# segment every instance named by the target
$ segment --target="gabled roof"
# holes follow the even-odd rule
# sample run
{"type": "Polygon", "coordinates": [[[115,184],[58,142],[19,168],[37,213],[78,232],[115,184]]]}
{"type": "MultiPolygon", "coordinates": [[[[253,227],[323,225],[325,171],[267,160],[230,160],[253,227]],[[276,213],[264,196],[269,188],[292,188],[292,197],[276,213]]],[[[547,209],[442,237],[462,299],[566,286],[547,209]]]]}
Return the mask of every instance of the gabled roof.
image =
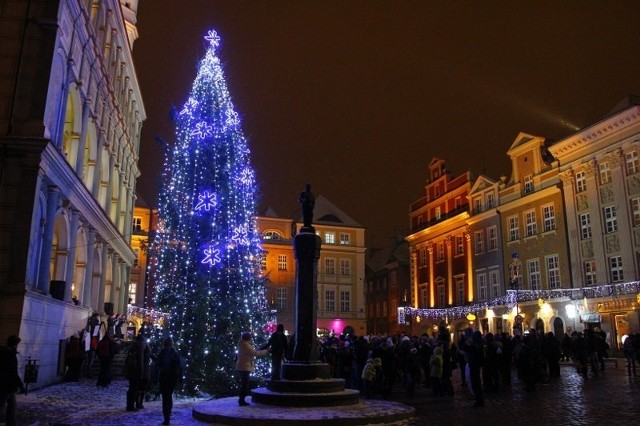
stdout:
{"type": "Polygon", "coordinates": [[[275,218],[279,218],[280,217],[275,211],[272,207],[269,206],[260,216],[267,217],[275,218]]]}
{"type": "Polygon", "coordinates": [[[322,195],[315,196],[315,204],[313,218],[313,223],[322,224],[339,224],[352,227],[362,227],[362,225],[358,223],[337,207],[322,195]]]}
{"type": "Polygon", "coordinates": [[[544,138],[542,137],[532,135],[522,132],[520,132],[507,152],[507,155],[511,155],[513,152],[519,150],[517,149],[526,145],[530,142],[537,139],[540,144],[544,143],[544,138]]]}
{"type": "Polygon", "coordinates": [[[408,264],[409,256],[409,251],[408,242],[402,238],[398,238],[387,246],[382,248],[372,249],[369,250],[370,254],[366,262],[367,267],[372,271],[375,272],[382,270],[389,264],[395,262],[406,264],[408,264]]]}
{"type": "Polygon", "coordinates": [[[471,188],[469,192],[471,194],[478,192],[490,187],[494,186],[497,182],[496,180],[481,173],[476,179],[471,188]]]}

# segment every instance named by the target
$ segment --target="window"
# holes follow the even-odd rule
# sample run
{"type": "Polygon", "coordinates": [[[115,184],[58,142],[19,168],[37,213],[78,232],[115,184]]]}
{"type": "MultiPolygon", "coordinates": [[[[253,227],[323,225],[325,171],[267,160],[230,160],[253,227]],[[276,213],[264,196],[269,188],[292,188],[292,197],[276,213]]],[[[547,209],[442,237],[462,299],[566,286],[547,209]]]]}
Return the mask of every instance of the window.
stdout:
{"type": "Polygon", "coordinates": [[[457,236],[455,237],[456,251],[456,256],[459,256],[464,254],[464,241],[463,236],[457,236]]]}
{"type": "Polygon", "coordinates": [[[540,268],[539,259],[531,259],[527,261],[527,269],[528,279],[530,286],[530,290],[540,290],[540,268]]]}
{"type": "Polygon", "coordinates": [[[595,260],[589,260],[584,262],[585,280],[585,285],[588,286],[592,286],[596,284],[596,264],[595,260]]]}
{"type": "Polygon", "coordinates": [[[142,218],[140,217],[134,217],[133,220],[132,230],[134,233],[138,232],[142,232],[142,218]]]}
{"type": "Polygon", "coordinates": [[[635,198],[631,200],[631,204],[633,219],[633,226],[640,226],[640,198],[635,198]]]}
{"type": "Polygon", "coordinates": [[[498,246],[497,243],[497,228],[496,226],[492,226],[487,228],[487,236],[488,234],[487,241],[487,246],[489,251],[496,250],[498,246]]]}
{"type": "Polygon", "coordinates": [[[550,204],[542,207],[543,219],[543,232],[548,232],[552,231],[556,229],[555,212],[554,205],[550,204]]]}
{"type": "Polygon", "coordinates": [[[335,232],[325,232],[325,243],[328,244],[335,244],[335,232]]]}
{"type": "MultiPolygon", "coordinates": [[[[328,311],[335,311],[335,291],[333,290],[326,290],[325,293],[325,310],[328,311]]],[[[379,313],[379,304],[378,306],[378,315],[379,313]]]]}
{"type": "Polygon", "coordinates": [[[590,217],[590,213],[584,213],[586,214],[581,214],[579,217],[580,221],[581,233],[581,238],[583,239],[587,239],[592,237],[591,224],[590,217]]]}
{"type": "Polygon", "coordinates": [[[491,296],[492,298],[496,298],[500,296],[500,283],[499,272],[498,270],[494,270],[489,272],[489,283],[491,287],[491,296]]]}
{"type": "Polygon", "coordinates": [[[524,193],[527,194],[533,192],[534,188],[532,175],[528,175],[524,177],[524,193]]]}
{"type": "Polygon", "coordinates": [[[137,283],[133,282],[130,282],[129,285],[129,294],[130,304],[135,304],[136,302],[137,287],[137,283]]]}
{"type": "Polygon", "coordinates": [[[345,276],[351,276],[351,260],[349,259],[340,259],[340,275],[345,276]]]}
{"type": "MultiPolygon", "coordinates": [[[[349,312],[350,310],[350,292],[348,291],[340,291],[340,311],[345,312],[349,312]]],[[[383,307],[383,311],[386,311],[386,307],[383,307]]],[[[384,312],[383,315],[385,315],[384,312]]]]}
{"type": "Polygon", "coordinates": [[[275,231],[266,231],[263,235],[263,239],[266,240],[274,240],[276,241],[283,240],[283,237],[279,232],[275,231]]]}
{"type": "Polygon", "coordinates": [[[599,164],[600,180],[600,184],[603,185],[608,183],[611,182],[611,172],[609,164],[610,163],[605,161],[599,164]]]}
{"type": "Polygon", "coordinates": [[[440,220],[441,218],[441,206],[440,208],[439,206],[435,208],[435,218],[436,220],[440,220]]]}
{"type": "Polygon", "coordinates": [[[421,288],[420,293],[420,307],[423,308],[427,308],[428,306],[428,291],[426,287],[425,288],[421,288]]]}
{"type": "Polygon", "coordinates": [[[438,302],[440,307],[444,307],[446,305],[445,298],[445,284],[441,283],[437,285],[438,302]]]}
{"type": "Polygon", "coordinates": [[[341,233],[340,236],[340,244],[343,245],[350,245],[350,234],[346,233],[341,233]]]}
{"type": "Polygon", "coordinates": [[[519,240],[519,230],[518,217],[516,216],[512,216],[508,218],[509,240],[510,241],[515,241],[519,240]]]}
{"type": "Polygon", "coordinates": [[[474,234],[474,250],[476,254],[479,254],[484,252],[484,231],[480,230],[482,231],[475,231],[474,234]]]}
{"type": "Polygon", "coordinates": [[[438,261],[443,261],[444,259],[444,243],[442,242],[438,242],[436,246],[437,246],[437,250],[436,259],[438,261]]]}
{"type": "Polygon", "coordinates": [[[481,198],[475,198],[473,201],[474,209],[474,213],[480,213],[483,211],[482,200],[481,198]]]}
{"type": "Polygon", "coordinates": [[[287,255],[279,254],[278,257],[278,270],[282,271],[286,271],[287,269],[287,255]]]}
{"type": "Polygon", "coordinates": [[[536,236],[537,232],[537,228],[535,210],[529,210],[524,213],[525,219],[526,233],[526,237],[536,236]]]}
{"type": "Polygon", "coordinates": [[[558,255],[552,255],[546,257],[547,273],[548,283],[549,289],[556,289],[560,288],[560,279],[559,260],[558,255]]]}
{"type": "Polygon", "coordinates": [[[493,192],[490,192],[486,194],[486,205],[487,209],[489,209],[495,207],[495,196],[493,192]]]}
{"type": "Polygon", "coordinates": [[[640,163],[639,162],[637,151],[627,152],[626,155],[627,175],[631,175],[637,173],[639,170],[640,163]]]}
{"type": "Polygon", "coordinates": [[[261,268],[262,270],[266,270],[267,268],[267,258],[268,252],[263,252],[261,256],[260,257],[261,268]]]}
{"type": "Polygon", "coordinates": [[[605,233],[611,233],[617,231],[617,227],[616,206],[608,206],[603,209],[604,210],[605,226],[605,233]]]}
{"type": "Polygon", "coordinates": [[[287,306],[287,301],[288,289],[285,287],[278,287],[276,290],[276,306],[277,310],[286,310],[287,306]]]}
{"type": "Polygon", "coordinates": [[[333,258],[325,258],[325,274],[328,275],[335,275],[336,273],[336,266],[335,259],[333,258]]]}
{"type": "Polygon", "coordinates": [[[457,277],[455,278],[456,282],[457,304],[462,306],[465,302],[465,288],[464,277],[457,277]]]}
{"type": "Polygon", "coordinates": [[[454,202],[454,209],[456,209],[456,210],[462,206],[462,201],[461,197],[457,196],[459,197],[455,197],[454,202]]]}
{"type": "Polygon", "coordinates": [[[576,192],[578,193],[586,191],[586,173],[583,171],[579,171],[581,172],[576,172],[575,176],[576,184],[576,192]]]}
{"type": "Polygon", "coordinates": [[[619,282],[623,280],[622,256],[613,256],[609,258],[609,265],[611,276],[612,282],[619,282]]]}
{"type": "Polygon", "coordinates": [[[480,273],[482,274],[477,274],[477,278],[476,276],[477,281],[478,295],[479,300],[483,300],[487,299],[487,278],[485,273],[480,273]]]}
{"type": "Polygon", "coordinates": [[[418,266],[421,267],[426,267],[427,265],[427,251],[425,248],[421,248],[419,249],[418,266]]]}

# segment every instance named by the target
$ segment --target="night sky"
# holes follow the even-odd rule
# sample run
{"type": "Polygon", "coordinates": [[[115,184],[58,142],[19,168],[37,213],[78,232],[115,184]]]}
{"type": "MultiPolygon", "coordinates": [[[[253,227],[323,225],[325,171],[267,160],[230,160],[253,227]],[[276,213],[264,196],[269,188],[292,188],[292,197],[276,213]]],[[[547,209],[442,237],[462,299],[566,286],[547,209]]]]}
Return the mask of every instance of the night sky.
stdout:
{"type": "Polygon", "coordinates": [[[282,217],[301,217],[297,197],[307,183],[367,229],[367,246],[382,246],[397,234],[407,235],[409,204],[422,196],[429,162],[434,156],[444,158],[454,176],[469,169],[497,179],[512,172],[506,152],[520,131],[558,140],[604,117],[628,94],[640,95],[640,1],[422,1],[400,0],[376,1],[140,0],[138,12],[139,39],[134,43],[133,56],[147,114],[142,133],[138,192],[149,205],[156,206],[164,153],[156,138],[172,143],[175,131],[170,110],[185,103],[206,45],[203,36],[214,28],[222,39],[218,53],[223,63],[227,84],[251,151],[261,195],[260,210],[270,206],[282,217]]]}

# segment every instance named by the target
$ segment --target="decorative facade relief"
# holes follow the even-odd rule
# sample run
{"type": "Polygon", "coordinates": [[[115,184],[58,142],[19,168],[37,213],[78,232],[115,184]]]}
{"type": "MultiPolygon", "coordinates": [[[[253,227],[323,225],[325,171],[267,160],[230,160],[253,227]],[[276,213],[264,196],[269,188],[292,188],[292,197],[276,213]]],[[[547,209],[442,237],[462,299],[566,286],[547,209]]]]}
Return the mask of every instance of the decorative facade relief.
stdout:
{"type": "Polygon", "coordinates": [[[607,235],[606,240],[606,247],[607,253],[609,253],[616,252],[620,250],[620,244],[619,239],[617,234],[610,234],[612,235],[607,235]]]}

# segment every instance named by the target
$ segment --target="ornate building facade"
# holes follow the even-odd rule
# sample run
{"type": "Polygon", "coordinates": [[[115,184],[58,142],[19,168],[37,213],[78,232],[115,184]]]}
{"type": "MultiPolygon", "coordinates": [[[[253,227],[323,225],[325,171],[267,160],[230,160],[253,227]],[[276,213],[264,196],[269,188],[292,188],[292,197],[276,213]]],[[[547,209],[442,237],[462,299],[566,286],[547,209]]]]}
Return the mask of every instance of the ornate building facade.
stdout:
{"type": "Polygon", "coordinates": [[[126,313],[130,270],[137,259],[130,245],[136,181],[140,173],[137,165],[141,130],[145,112],[131,56],[131,50],[137,37],[136,22],[137,1],[97,0],[60,0],[56,1],[15,1],[6,3],[0,12],[0,25],[3,29],[0,48],[4,63],[1,81],[3,89],[0,95],[0,146],[2,153],[0,195],[0,339],[16,333],[22,338],[20,363],[28,357],[37,359],[40,367],[37,386],[59,381],[64,371],[64,341],[71,335],[84,329],[90,314],[126,313]]]}

